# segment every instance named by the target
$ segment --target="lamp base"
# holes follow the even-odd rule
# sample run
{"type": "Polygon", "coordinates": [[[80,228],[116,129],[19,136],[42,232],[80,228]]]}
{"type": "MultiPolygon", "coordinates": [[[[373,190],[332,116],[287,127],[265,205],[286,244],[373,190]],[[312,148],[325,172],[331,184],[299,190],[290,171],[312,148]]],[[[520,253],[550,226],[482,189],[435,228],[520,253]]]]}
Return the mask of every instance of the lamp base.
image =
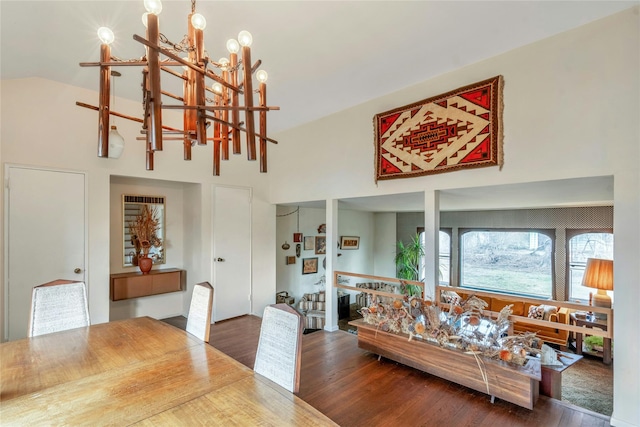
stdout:
{"type": "MultiPolygon", "coordinates": [[[[597,307],[611,308],[612,304],[611,303],[611,299],[607,293],[603,290],[598,290],[596,294],[593,295],[592,302],[592,306],[597,307]]],[[[601,319],[607,319],[607,315],[603,313],[595,313],[596,318],[601,319]]]]}

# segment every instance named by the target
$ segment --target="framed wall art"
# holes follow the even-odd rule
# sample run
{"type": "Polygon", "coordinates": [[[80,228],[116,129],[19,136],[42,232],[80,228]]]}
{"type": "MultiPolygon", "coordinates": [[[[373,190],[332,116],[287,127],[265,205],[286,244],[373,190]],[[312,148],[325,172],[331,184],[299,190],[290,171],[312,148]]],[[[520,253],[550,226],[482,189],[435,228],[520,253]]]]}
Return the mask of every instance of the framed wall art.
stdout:
{"type": "Polygon", "coordinates": [[[318,269],[318,259],[319,258],[316,257],[312,258],[305,258],[303,259],[302,268],[302,274],[310,274],[317,273],[318,269]]]}
{"type": "Polygon", "coordinates": [[[286,256],[286,265],[296,264],[296,257],[294,256],[286,256]]]}
{"type": "Polygon", "coordinates": [[[293,234],[293,241],[296,242],[302,242],[303,234],[298,232],[293,234]]]}
{"type": "Polygon", "coordinates": [[[375,181],[402,178],[407,178],[480,167],[493,166],[503,167],[503,125],[502,120],[503,100],[502,96],[503,84],[502,76],[496,76],[489,79],[471,84],[424,100],[375,115],[374,119],[375,149],[375,181]]]}
{"type": "Polygon", "coordinates": [[[305,236],[304,239],[304,250],[314,250],[315,246],[315,240],[313,236],[305,236]]]}
{"type": "Polygon", "coordinates": [[[326,252],[326,237],[324,236],[316,236],[315,239],[315,254],[325,254],[326,252]]]}
{"type": "Polygon", "coordinates": [[[340,248],[343,250],[350,250],[359,249],[359,243],[360,237],[356,236],[341,236],[340,241],[340,248]]]}

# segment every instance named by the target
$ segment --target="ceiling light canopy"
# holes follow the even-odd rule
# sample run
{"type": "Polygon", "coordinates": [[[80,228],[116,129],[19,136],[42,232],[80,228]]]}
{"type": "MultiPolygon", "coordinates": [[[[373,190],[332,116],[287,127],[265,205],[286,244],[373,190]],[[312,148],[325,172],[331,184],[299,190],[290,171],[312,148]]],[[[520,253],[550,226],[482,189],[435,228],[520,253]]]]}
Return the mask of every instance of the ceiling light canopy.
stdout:
{"type": "Polygon", "coordinates": [[[107,27],[98,28],[98,36],[101,42],[99,62],[81,63],[80,66],[96,66],[100,68],[99,106],[94,106],[78,102],[75,104],[99,111],[98,157],[113,157],[120,141],[110,141],[118,131],[110,133],[109,116],[113,115],[142,123],[142,138],[146,143],[146,170],[153,170],[154,154],[163,150],[163,141],[179,139],[184,143],[184,160],[191,160],[192,146],[213,143],[213,175],[218,176],[220,172],[220,160],[229,160],[229,144],[234,154],[241,154],[240,133],[246,134],[247,160],[257,160],[256,139],[259,140],[260,172],[267,172],[267,142],[278,143],[266,136],[266,112],[280,108],[266,105],[266,90],[267,72],[259,69],[261,60],[252,65],[250,47],[253,41],[252,35],[247,31],[240,31],[237,40],[231,39],[225,43],[230,56],[212,62],[204,47],[205,16],[195,12],[195,0],[191,0],[191,13],[188,20],[188,34],[178,43],[172,42],[159,31],[158,16],[162,10],[161,0],[143,0],[147,12],[141,17],[147,29],[145,38],[134,34],[133,39],[145,46],[146,53],[141,59],[123,60],[111,55],[110,45],[115,39],[114,33],[107,27]],[[143,108],[144,118],[136,118],[112,111],[109,100],[111,69],[115,66],[142,66],[143,108]],[[175,109],[183,111],[183,129],[175,129],[162,124],[162,110],[175,109]],[[169,93],[161,89],[161,77],[176,78],[183,80],[183,93],[179,95],[169,93]],[[255,131],[254,112],[259,112],[259,132],[255,131]],[[163,103],[163,96],[178,102],[174,104],[163,103]],[[253,73],[258,81],[258,90],[253,89],[253,73]],[[258,104],[254,103],[254,91],[258,96],[258,104]],[[244,122],[240,121],[240,112],[244,114],[244,122]]]}

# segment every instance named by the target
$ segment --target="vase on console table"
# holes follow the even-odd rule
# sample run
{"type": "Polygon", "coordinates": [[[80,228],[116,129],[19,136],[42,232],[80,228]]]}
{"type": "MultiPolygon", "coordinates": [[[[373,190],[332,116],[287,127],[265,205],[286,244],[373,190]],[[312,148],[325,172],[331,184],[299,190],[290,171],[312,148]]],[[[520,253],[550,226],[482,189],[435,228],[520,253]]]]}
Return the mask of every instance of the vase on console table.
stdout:
{"type": "Polygon", "coordinates": [[[146,255],[140,255],[138,259],[138,266],[140,270],[143,274],[148,274],[149,272],[152,268],[153,262],[152,258],[150,258],[146,255]]]}

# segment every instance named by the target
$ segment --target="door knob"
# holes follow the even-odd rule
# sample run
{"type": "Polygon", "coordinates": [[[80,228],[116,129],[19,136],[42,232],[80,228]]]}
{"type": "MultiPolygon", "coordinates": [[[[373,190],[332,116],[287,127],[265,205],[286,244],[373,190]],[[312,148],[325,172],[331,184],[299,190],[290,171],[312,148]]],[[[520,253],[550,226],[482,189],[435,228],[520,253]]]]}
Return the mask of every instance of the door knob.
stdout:
{"type": "Polygon", "coordinates": [[[75,268],[74,271],[75,274],[80,274],[82,271],[82,269],[80,268],[75,268]]]}
{"type": "Polygon", "coordinates": [[[222,262],[226,261],[222,258],[219,257],[214,260],[217,262],[222,262]]]}

